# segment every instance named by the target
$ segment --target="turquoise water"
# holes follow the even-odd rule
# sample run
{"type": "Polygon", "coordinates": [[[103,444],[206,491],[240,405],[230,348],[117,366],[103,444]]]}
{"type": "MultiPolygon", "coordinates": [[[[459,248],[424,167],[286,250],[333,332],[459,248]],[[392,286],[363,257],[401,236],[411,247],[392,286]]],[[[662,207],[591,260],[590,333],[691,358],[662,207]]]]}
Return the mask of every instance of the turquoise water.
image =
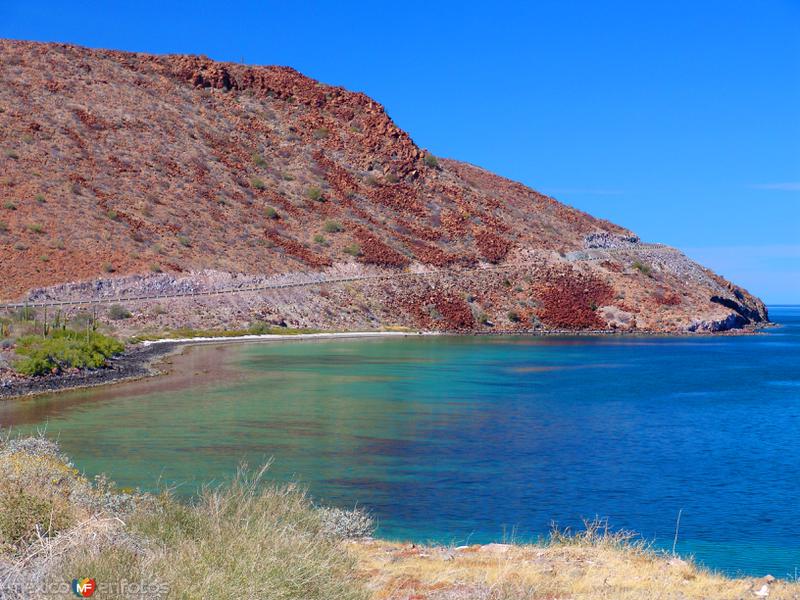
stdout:
{"type": "Polygon", "coordinates": [[[682,511],[677,549],[710,566],[730,573],[793,576],[800,567],[800,308],[772,307],[771,318],[784,326],[756,336],[684,337],[426,337],[197,347],[177,362],[180,376],[0,405],[0,422],[28,430],[43,426],[87,473],[107,472],[121,484],[153,489],[161,483],[179,484],[179,493],[192,494],[201,482],[226,480],[243,459],[255,466],[273,457],[272,477],[305,481],[318,499],[341,506],[364,505],[376,515],[383,537],[460,543],[499,540],[513,532],[521,540],[546,535],[553,520],[564,526],[579,526],[582,517],[606,516],[613,527],[634,529],[659,546],[671,549],[678,512],[682,511]]]}

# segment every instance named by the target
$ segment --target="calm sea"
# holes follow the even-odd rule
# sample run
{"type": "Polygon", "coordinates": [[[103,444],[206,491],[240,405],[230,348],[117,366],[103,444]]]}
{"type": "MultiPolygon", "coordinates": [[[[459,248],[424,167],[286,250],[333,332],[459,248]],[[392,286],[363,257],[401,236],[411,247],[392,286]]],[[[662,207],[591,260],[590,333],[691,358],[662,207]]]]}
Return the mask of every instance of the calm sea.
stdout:
{"type": "Polygon", "coordinates": [[[319,500],[345,507],[360,505],[375,513],[383,537],[458,543],[508,539],[530,540],[547,534],[552,522],[576,528],[583,518],[605,517],[613,527],[633,529],[659,546],[671,549],[679,511],[678,551],[724,572],[795,577],[800,571],[800,307],[771,307],[771,318],[783,326],[755,336],[683,337],[429,337],[196,347],[176,361],[177,375],[109,388],[0,404],[0,422],[26,432],[43,426],[86,473],[106,472],[121,485],[153,489],[161,483],[179,484],[179,492],[190,496],[201,482],[226,480],[243,459],[256,466],[273,456],[272,478],[303,480],[319,500]]]}

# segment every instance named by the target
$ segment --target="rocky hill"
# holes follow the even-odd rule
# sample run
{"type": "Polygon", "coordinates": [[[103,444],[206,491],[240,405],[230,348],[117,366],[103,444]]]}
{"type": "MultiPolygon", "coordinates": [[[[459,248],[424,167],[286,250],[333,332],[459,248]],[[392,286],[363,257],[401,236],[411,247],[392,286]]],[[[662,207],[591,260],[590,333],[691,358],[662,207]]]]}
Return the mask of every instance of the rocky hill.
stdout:
{"type": "Polygon", "coordinates": [[[718,330],[753,326],[768,319],[759,299],[693,262],[674,249],[640,242],[632,232],[469,164],[433,157],[393,123],[382,106],[365,95],[319,83],[287,67],[258,67],[216,62],[202,56],[159,56],[87,49],[75,46],[0,40],[0,298],[6,301],[41,301],[162,295],[162,299],[126,302],[133,315],[125,327],[230,327],[255,320],[317,328],[372,328],[395,325],[442,330],[498,330],[613,329],[667,331],[718,330]],[[237,294],[212,292],[289,282],[292,287],[237,294]],[[177,293],[199,294],[170,300],[177,293]]]}

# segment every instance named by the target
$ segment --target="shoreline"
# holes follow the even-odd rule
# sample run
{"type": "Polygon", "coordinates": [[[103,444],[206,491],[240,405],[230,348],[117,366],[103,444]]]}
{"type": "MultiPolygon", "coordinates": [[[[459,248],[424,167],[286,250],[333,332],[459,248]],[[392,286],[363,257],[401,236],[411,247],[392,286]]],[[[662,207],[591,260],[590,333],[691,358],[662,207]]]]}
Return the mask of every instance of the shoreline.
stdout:
{"type": "Polygon", "coordinates": [[[435,332],[414,332],[374,331],[372,332],[341,332],[285,335],[279,334],[255,334],[251,335],[165,339],[144,341],[126,350],[119,356],[109,360],[110,365],[106,368],[30,378],[23,378],[10,381],[0,385],[0,401],[32,398],[43,395],[129,382],[168,374],[158,366],[167,358],[182,353],[184,349],[196,345],[207,345],[237,343],[257,343],[343,339],[426,336],[439,335],[435,332]]]}
{"type": "Polygon", "coordinates": [[[110,359],[109,367],[41,377],[14,379],[0,383],[0,401],[30,398],[48,394],[123,383],[167,374],[157,366],[169,356],[182,353],[184,348],[199,345],[352,339],[359,339],[393,337],[452,336],[492,337],[510,335],[536,337],[650,337],[669,338],[756,335],[781,325],[770,322],[759,327],[713,332],[663,332],[606,330],[576,331],[565,330],[468,332],[450,331],[368,331],[284,334],[250,334],[235,336],[221,336],[170,338],[143,341],[127,349],[117,357],[110,359]]]}

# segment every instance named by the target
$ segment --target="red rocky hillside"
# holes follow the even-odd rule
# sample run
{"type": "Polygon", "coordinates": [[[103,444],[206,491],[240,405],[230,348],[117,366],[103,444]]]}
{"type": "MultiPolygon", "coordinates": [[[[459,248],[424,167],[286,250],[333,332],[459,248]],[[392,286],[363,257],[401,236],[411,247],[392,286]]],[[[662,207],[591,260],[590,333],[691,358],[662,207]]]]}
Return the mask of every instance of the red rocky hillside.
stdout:
{"type": "Polygon", "coordinates": [[[384,108],[366,95],[319,83],[287,67],[258,67],[216,62],[200,56],[158,56],[86,49],[74,46],[0,40],[0,300],[36,302],[198,293],[197,297],[126,302],[133,316],[124,323],[125,328],[232,327],[256,321],[320,328],[375,328],[395,325],[436,330],[510,330],[611,329],[669,331],[714,330],[753,326],[767,319],[760,300],[693,262],[674,249],[640,242],[633,233],[472,165],[431,157],[391,121],[384,108]],[[212,291],[318,282],[250,293],[206,295],[212,291]]]}

